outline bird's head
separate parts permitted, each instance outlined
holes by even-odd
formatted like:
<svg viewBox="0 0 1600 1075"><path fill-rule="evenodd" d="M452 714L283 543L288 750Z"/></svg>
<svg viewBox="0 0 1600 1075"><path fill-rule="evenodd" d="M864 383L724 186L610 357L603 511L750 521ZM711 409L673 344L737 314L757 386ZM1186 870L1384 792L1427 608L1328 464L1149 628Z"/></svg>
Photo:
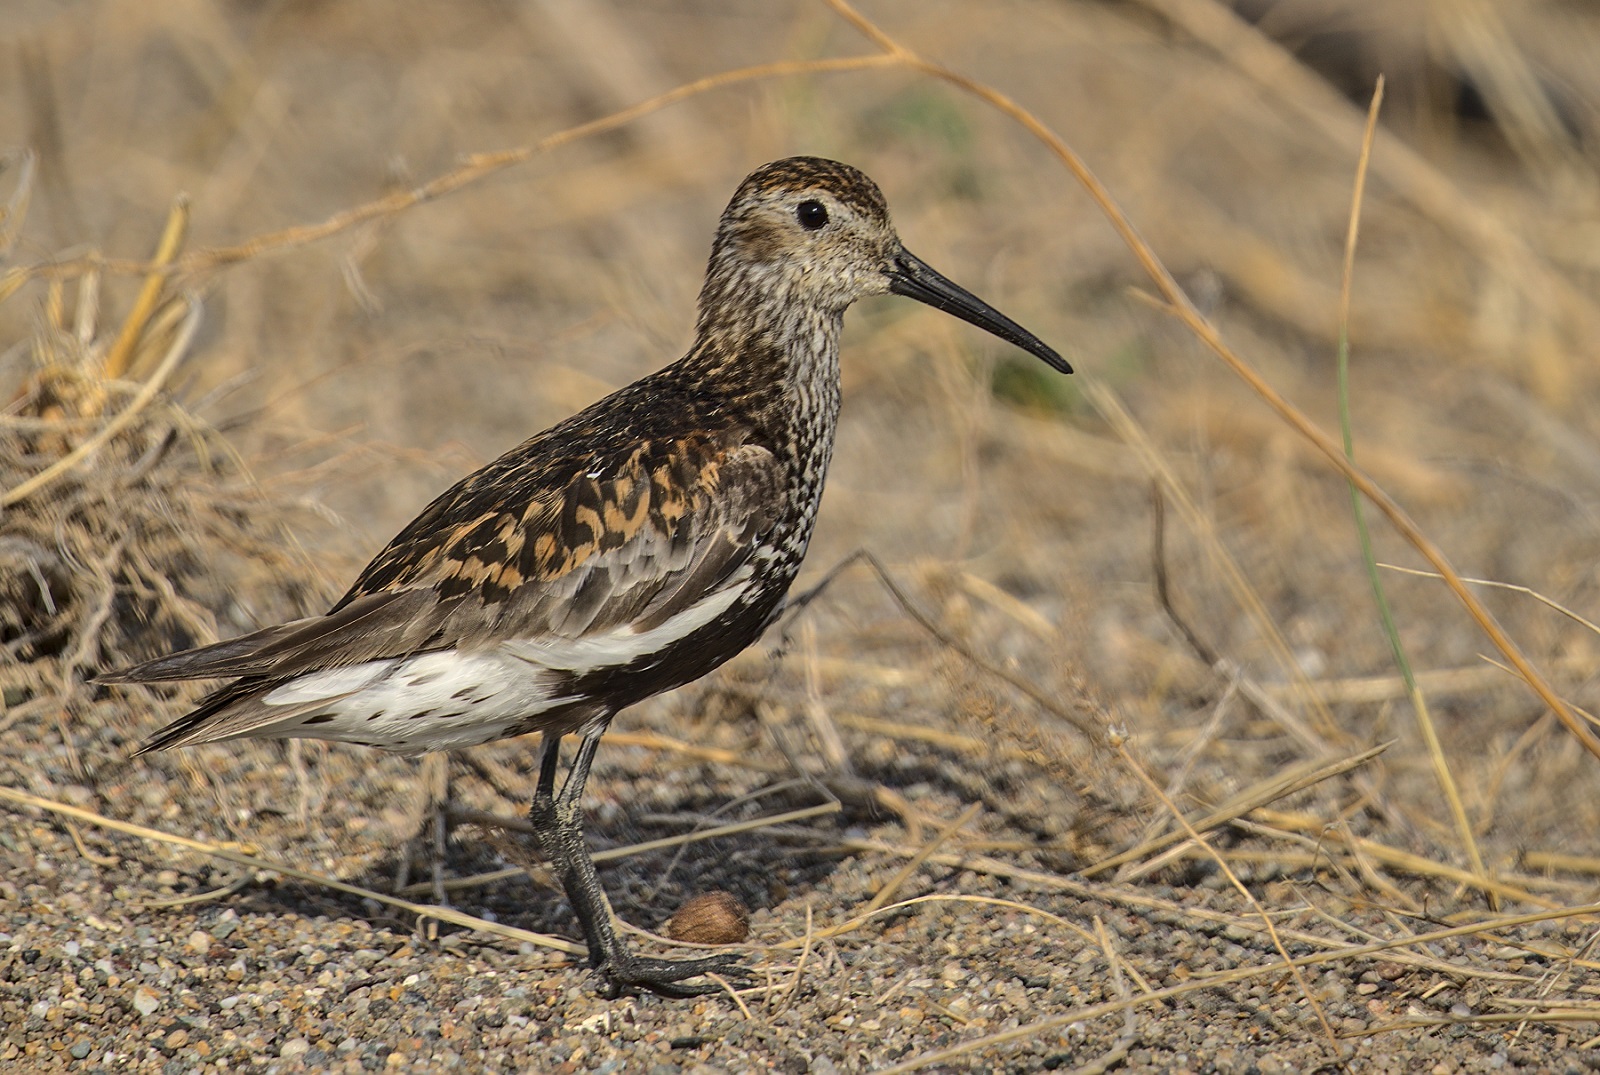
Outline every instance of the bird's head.
<svg viewBox="0 0 1600 1075"><path fill-rule="evenodd" d="M738 188L721 218L701 303L702 322L721 305L798 304L837 315L859 298L889 293L911 297L960 318L1026 350L1062 372L1072 372L1064 359L1032 334L907 251L892 225L885 199L874 181L854 167L822 158L791 157L768 164L751 173Z"/></svg>

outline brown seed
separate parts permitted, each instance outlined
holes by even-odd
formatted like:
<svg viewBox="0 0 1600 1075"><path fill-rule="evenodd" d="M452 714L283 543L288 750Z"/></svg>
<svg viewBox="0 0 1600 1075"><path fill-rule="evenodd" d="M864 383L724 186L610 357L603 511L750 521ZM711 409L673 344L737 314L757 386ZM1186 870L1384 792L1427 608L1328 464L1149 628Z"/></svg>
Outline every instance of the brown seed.
<svg viewBox="0 0 1600 1075"><path fill-rule="evenodd" d="M717 890L695 896L683 904L666 924L666 935L671 939L699 944L718 945L741 943L749 936L749 911L737 897L726 891Z"/></svg>

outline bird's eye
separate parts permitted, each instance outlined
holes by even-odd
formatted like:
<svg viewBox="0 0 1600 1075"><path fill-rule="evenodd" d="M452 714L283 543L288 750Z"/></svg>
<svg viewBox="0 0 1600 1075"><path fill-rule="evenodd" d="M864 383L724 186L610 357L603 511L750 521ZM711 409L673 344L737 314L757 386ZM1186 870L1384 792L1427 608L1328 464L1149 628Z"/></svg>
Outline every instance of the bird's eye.
<svg viewBox="0 0 1600 1075"><path fill-rule="evenodd" d="M814 231L820 229L828 223L828 213L826 207L818 201L812 200L800 202L796 209L796 217L801 226L807 230Z"/></svg>

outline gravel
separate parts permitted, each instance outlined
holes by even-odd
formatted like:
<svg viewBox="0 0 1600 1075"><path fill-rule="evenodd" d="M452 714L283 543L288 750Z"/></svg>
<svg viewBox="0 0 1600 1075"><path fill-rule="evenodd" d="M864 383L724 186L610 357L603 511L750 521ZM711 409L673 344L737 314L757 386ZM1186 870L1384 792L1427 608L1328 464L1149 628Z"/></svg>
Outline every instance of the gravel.
<svg viewBox="0 0 1600 1075"><path fill-rule="evenodd" d="M943 865L924 865L899 892L1012 902L943 900L894 911L835 939L816 939L797 979L793 947L755 958L775 990L745 997L746 1012L727 997L600 999L584 969L537 947L460 929L428 934L386 907L323 889L80 824L82 851L59 818L25 808L0 814L0 1062L8 1071L161 1072L259 1071L846 1072L869 1070L1145 990L1173 987L1227 969L1271 964L1277 957L1233 892L1198 869L1182 882L1062 889ZM780 838L760 831L626 860L604 873L624 918L658 928L684 900L705 889L734 889L750 906L753 944L775 944L849 919L903 866L899 855L841 852L846 839L905 842L899 820L846 810ZM1061 1024L933 1065L938 1071L1064 1071L1112 1054L1128 1069L1260 1073L1318 1069L1332 1056L1297 984L1278 971L1140 1006L1129 1023L1122 1014ZM1468 937L1431 946L1431 957L1462 970L1454 976L1387 957L1307 968L1307 981L1336 1035L1355 1035L1398 1020L1493 1013L1502 995L1534 995L1536 976L1554 967L1515 943L1579 947L1584 930L1555 923L1501 936L1493 946ZM1345 1041L1363 1071L1499 1071L1571 1058L1574 1070L1588 1070L1581 1028L1566 1034L1536 1023L1515 1036L1491 1025L1417 1029ZM597 846L675 830L650 816L698 787L699 798L726 801L740 793L739 771L679 763L647 750L612 749L594 782ZM455 895L457 908L515 926L573 936L571 915L554 889L516 878ZM146 791L182 788L181 758L101 786L99 810L176 831L213 821ZM259 808L263 854L311 868L344 850L324 839L359 819L326 812L304 827ZM288 802L296 777L282 750L242 746L203 755L242 800L272 792ZM987 810L962 836L992 843L1036 839L1009 819L1046 808L1059 792L1036 780L990 792ZM932 819L959 814L962 765L930 748L908 747L925 778L912 801ZM1308 911L1279 917L1279 926L1349 940L1352 930L1390 931L1384 915L1321 896L1341 917L1339 929ZM346 765L400 781L405 764L345 748L322 748L309 761L320 779L355 778ZM464 874L505 863L482 831L463 827L447 850L447 873ZM394 848L340 874L353 883L384 890L395 870ZM1269 879L1251 887L1280 908L1295 901L1293 885ZM999 857L1048 877L1043 855L1015 851ZM1122 977L1111 972L1097 928L1117 955ZM463 779L456 788L467 800L486 792ZM355 825L381 847L386 829ZM489 748L509 765L519 746ZM1238 916L1202 922L1188 910ZM663 779L662 766L700 779ZM202 898L162 908L151 904L184 896ZM1486 976L1519 975L1514 986ZM789 805L768 797L763 812Z"/></svg>

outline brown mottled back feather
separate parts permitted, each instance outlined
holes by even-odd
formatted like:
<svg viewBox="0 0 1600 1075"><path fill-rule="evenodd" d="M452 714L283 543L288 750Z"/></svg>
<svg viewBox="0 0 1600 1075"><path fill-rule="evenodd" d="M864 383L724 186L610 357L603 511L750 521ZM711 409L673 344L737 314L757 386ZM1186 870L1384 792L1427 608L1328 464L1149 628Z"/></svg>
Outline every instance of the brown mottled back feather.
<svg viewBox="0 0 1600 1075"><path fill-rule="evenodd" d="M772 528L781 474L771 451L746 442L748 427L730 418L723 429L595 445L584 412L525 443L447 490L377 555L331 612L108 674L110 682L242 676L260 679L260 688L307 672L439 649L484 647L506 638L575 637L633 624L642 631L716 591L740 567Z"/></svg>

